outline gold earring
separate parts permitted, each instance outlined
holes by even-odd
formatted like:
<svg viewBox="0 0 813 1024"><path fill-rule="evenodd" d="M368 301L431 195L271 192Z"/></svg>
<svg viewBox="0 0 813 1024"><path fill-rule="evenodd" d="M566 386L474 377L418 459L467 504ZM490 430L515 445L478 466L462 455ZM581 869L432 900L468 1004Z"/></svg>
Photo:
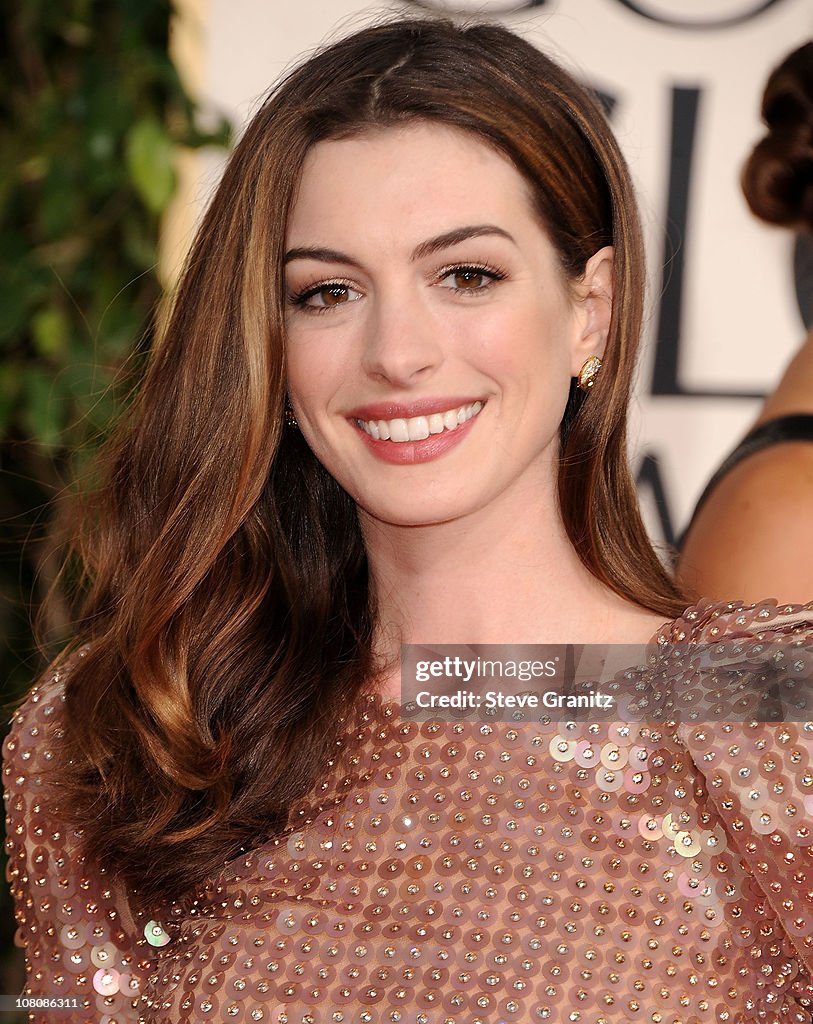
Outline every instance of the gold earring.
<svg viewBox="0 0 813 1024"><path fill-rule="evenodd" d="M577 378L577 384L578 388L584 391L591 389L594 385L599 372L602 366L602 360L597 356L593 355L586 360L582 366Z"/></svg>
<svg viewBox="0 0 813 1024"><path fill-rule="evenodd" d="M287 426L294 429L298 428L298 422L290 403L286 402L284 413L284 421Z"/></svg>

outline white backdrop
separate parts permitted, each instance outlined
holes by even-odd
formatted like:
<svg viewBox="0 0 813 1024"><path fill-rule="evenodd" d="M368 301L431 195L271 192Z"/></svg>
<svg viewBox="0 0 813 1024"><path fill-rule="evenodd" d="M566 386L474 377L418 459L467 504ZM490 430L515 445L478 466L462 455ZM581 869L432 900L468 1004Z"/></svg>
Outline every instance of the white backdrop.
<svg viewBox="0 0 813 1024"><path fill-rule="evenodd" d="M742 160L760 134L759 101L767 74L787 53L813 35L813 7L808 0L406 0L385 5L357 0L186 0L174 43L191 84L207 104L244 124L279 73L317 46L388 14L420 14L422 8L499 20L542 48L615 101L611 119L637 180L647 239L650 287L647 320L632 428L632 455L648 523L656 542L681 532L706 479L747 427L760 405L758 394L772 388L803 332L794 297L790 233L758 225L749 214L737 186ZM183 200L188 215L171 241L170 262L177 261L188 238L191 219L218 177L219 164L197 162L195 190Z"/></svg>

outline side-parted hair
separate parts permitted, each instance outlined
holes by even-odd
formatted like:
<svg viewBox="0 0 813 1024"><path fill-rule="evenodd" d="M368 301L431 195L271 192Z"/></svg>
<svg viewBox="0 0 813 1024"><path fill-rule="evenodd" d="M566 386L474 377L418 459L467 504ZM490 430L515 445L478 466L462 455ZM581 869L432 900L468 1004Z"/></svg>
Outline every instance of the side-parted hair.
<svg viewBox="0 0 813 1024"><path fill-rule="evenodd" d="M626 457L626 413L642 317L644 261L634 193L623 157L596 101L572 77L528 43L498 25L456 26L448 21L410 20L368 28L315 54L278 84L244 133L196 237L169 320L133 409L106 454L106 482L87 507L79 549L88 585L77 641L88 645L67 682L67 724L60 811L83 829L87 854L113 871L143 907L157 907L203 885L229 858L285 829L292 803L315 784L348 709L381 671L371 651L376 615L355 504L314 458L298 432L283 429L285 391L283 258L287 219L307 151L316 143L424 119L470 132L508 157L530 184L536 209L568 280L578 280L590 256L607 244L616 247L613 315L601 375L585 401L573 393L563 425L558 490L563 521L576 552L594 576L631 602L673 618L685 604L652 550L642 524Z"/></svg>

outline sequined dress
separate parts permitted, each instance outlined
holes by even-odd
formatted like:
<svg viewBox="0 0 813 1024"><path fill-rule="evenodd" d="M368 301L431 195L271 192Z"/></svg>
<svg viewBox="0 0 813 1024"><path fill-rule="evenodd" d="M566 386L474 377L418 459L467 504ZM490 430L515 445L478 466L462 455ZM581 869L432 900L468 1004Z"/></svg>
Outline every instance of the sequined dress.
<svg viewBox="0 0 813 1024"><path fill-rule="evenodd" d="M43 812L43 781L60 735L62 681L56 672L17 713L5 749L9 872L28 969L27 994L77 999L74 1010L31 1012L34 1022L260 1022L264 1024L526 1024L543 1021L565 1024L810 1022L813 1015L813 731L801 723L704 724L670 729L638 723L419 722L403 720L399 707L366 697L347 719L347 731L318 790L293 811L289 831L228 865L202 898L173 904L156 921L135 920L105 875L86 870L75 834ZM658 633L656 644L697 643L735 636L746 653L767 638L809 649L813 638L813 606L778 607L770 602L755 606L698 605Z"/></svg>

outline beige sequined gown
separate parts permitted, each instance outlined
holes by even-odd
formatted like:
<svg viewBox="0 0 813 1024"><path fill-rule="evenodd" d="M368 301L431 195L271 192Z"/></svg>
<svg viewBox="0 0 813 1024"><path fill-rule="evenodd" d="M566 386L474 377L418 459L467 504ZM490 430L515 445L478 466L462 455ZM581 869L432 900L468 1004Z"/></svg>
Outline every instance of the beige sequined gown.
<svg viewBox="0 0 813 1024"><path fill-rule="evenodd" d="M60 737L61 685L58 675L34 692L15 718L6 749L9 872L29 971L27 993L79 999L80 1010L32 1013L33 1021L192 1022L471 1024L594 1024L728 1022L809 1022L813 1013L813 797L812 732L802 724L699 725L674 729L620 724L404 722L397 707L368 698L347 720L347 734L321 787L293 814L290 832L229 865L203 901L169 907L157 922L132 921L122 896L84 866L74 834L42 811L42 781ZM813 610L766 605L700 605L660 632L656 641L696 643L741 636L746 652L764 638L811 647Z"/></svg>

